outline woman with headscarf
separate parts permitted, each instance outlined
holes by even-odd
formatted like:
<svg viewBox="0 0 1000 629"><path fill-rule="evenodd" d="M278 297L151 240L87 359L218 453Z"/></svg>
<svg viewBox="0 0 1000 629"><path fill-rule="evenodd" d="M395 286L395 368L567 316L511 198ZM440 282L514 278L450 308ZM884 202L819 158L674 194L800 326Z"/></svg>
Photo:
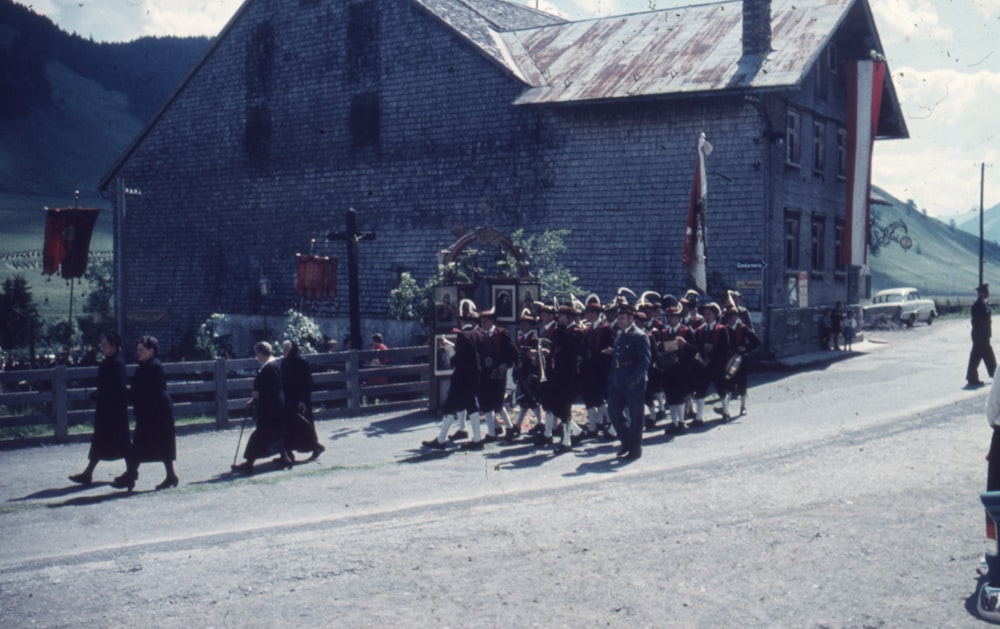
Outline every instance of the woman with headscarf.
<svg viewBox="0 0 1000 629"><path fill-rule="evenodd" d="M151 336L144 336L137 341L136 352L138 364L132 379L131 391L135 416L135 430L126 473L114 480L113 487L132 490L138 477L138 466L144 462L162 462L167 476L155 489L160 490L177 486L179 482L172 463L176 458L176 442L172 400L167 392L166 374L158 357L159 347L157 339Z"/></svg>
<svg viewBox="0 0 1000 629"><path fill-rule="evenodd" d="M114 332L109 331L102 335L100 342L101 350L105 357L99 364L96 389L92 396L95 402L94 430L88 457L89 461L85 470L81 473L69 476L69 480L88 486L92 481L93 472L98 462L102 460L108 461L127 458L130 447L130 440L127 404L127 376L125 364L121 349L121 338Z"/></svg>
<svg viewBox="0 0 1000 629"><path fill-rule="evenodd" d="M247 403L247 408L256 408L256 427L248 440L244 455L244 463L232 466L233 471L250 474L254 471L254 464L257 459L275 454L279 455L278 463L284 468L291 468L292 462L286 452L284 433L284 400L281 371L270 344L266 342L258 342L255 346L255 355L260 366L254 380L252 397Z"/></svg>
<svg viewBox="0 0 1000 629"><path fill-rule="evenodd" d="M293 451L312 452L310 460L316 459L326 449L318 441L314 423L311 396L313 381L309 364L300 354L297 342L286 340L282 343L283 355L280 366L284 401L285 436L287 455L290 460L294 461Z"/></svg>

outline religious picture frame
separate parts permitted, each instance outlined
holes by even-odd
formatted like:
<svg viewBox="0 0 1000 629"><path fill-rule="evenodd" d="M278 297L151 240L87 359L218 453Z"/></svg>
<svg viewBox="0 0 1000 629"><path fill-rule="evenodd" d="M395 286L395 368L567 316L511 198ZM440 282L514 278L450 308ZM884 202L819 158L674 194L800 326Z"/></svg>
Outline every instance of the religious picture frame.
<svg viewBox="0 0 1000 629"><path fill-rule="evenodd" d="M459 305L458 290L456 286L449 286L436 286L433 293L434 305L434 319L435 327L441 329L451 329L457 326L458 320L458 311Z"/></svg>
<svg viewBox="0 0 1000 629"><path fill-rule="evenodd" d="M493 284L491 287L491 302L495 311L495 315L497 323L512 323L517 320L516 295L516 286L512 284Z"/></svg>
<svg viewBox="0 0 1000 629"><path fill-rule="evenodd" d="M532 313L537 314L534 303L536 301L540 301L540 293L539 291L540 285L536 283L524 284L518 284L518 316L524 308L528 308Z"/></svg>
<svg viewBox="0 0 1000 629"><path fill-rule="evenodd" d="M438 376L449 375L454 371L450 360L454 350L449 351L449 345L453 347L458 334L439 334L434 337L434 374Z"/></svg>

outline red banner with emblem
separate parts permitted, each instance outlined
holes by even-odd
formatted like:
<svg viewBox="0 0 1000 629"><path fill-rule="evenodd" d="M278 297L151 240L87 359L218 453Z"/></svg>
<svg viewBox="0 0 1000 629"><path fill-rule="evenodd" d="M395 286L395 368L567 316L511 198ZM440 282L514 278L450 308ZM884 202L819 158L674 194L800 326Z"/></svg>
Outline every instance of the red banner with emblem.
<svg viewBox="0 0 1000 629"><path fill-rule="evenodd" d="M45 238L43 248L43 274L51 275L61 268L62 277L68 279L81 278L85 273L89 255L90 242L99 211L97 208L46 208Z"/></svg>
<svg viewBox="0 0 1000 629"><path fill-rule="evenodd" d="M330 257L296 254L298 267L296 285L296 296L312 299L333 299L336 294L337 259Z"/></svg>

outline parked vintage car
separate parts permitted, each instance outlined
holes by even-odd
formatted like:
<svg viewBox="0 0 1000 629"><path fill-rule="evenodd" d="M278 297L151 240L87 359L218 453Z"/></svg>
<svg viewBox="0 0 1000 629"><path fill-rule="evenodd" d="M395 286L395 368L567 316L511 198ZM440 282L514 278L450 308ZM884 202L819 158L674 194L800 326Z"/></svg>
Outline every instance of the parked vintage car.
<svg viewBox="0 0 1000 629"><path fill-rule="evenodd" d="M912 287L903 287L882 290L877 292L869 304L862 308L863 321L871 323L890 320L898 324L904 324L911 328L917 321L924 321L929 325L933 323L933 319L938 315L935 302L930 299L922 299L917 289Z"/></svg>

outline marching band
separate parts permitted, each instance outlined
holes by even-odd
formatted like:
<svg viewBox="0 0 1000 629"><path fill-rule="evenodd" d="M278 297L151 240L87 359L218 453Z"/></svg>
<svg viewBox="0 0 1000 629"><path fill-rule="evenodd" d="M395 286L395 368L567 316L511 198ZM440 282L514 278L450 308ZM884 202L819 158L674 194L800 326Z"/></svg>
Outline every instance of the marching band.
<svg viewBox="0 0 1000 629"><path fill-rule="evenodd" d="M691 289L680 299L648 290L639 295L622 286L607 305L592 293L583 303L571 295L564 303L535 302L521 311L515 334L497 326L494 310L478 311L470 299L459 303L460 329L453 330L456 341L442 340L453 370L449 390L442 406L443 416L438 437L421 443L426 448L442 450L452 441L466 439L465 418L471 423L472 439L459 447L475 451L500 438L511 444L527 433L538 447L552 447L555 454L568 452L585 440L622 441L618 455L631 460L641 456L642 433L660 429L659 421L666 420L663 430L669 438L705 421L705 403L710 389L715 389L721 404L714 408L723 422L731 421L730 403L740 400L738 417L747 413L747 356L761 344L738 292L728 290L722 307L716 302L701 303L701 294ZM582 427L573 417L572 406L582 400L586 419ZM448 432L457 421L463 430L449 436ZM513 422L508 414L508 405L519 410ZM507 372L511 370L514 388L509 390ZM480 421L486 421L486 436L481 435ZM534 426L524 431L529 416Z"/></svg>

